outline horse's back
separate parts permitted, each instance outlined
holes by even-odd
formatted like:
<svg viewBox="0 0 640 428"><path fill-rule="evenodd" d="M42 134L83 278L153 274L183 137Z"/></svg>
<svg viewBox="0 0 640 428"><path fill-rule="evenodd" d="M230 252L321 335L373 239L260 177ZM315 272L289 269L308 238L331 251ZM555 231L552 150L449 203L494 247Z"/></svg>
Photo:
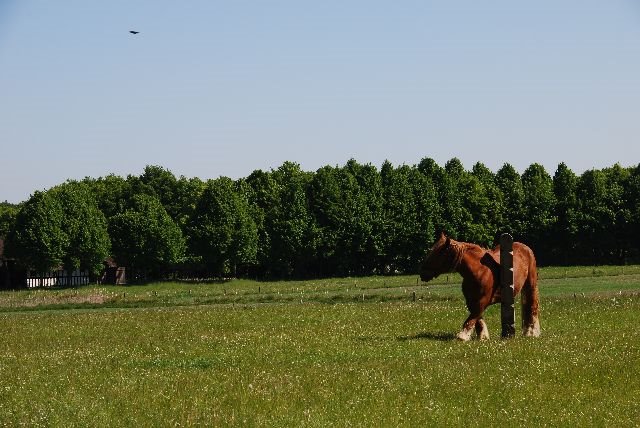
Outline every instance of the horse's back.
<svg viewBox="0 0 640 428"><path fill-rule="evenodd" d="M536 260L533 251L525 244L518 242L514 242L513 247L514 261L513 259L514 277L514 284L518 292L525 285L536 287L537 283L537 271Z"/></svg>
<svg viewBox="0 0 640 428"><path fill-rule="evenodd" d="M530 247L523 243L519 242L514 242L513 247L514 265L517 263L525 263L529 266L532 262L535 266L535 257L533 252ZM500 245L496 245L490 252L493 258L499 263L500 261Z"/></svg>
<svg viewBox="0 0 640 428"><path fill-rule="evenodd" d="M537 268L534 254L530 247L523 243L519 242L513 242L513 257L514 285L518 293L526 281L531 284L537 282ZM496 261L498 263L500 263L500 244L490 251L491 255Z"/></svg>
<svg viewBox="0 0 640 428"><path fill-rule="evenodd" d="M518 242L514 242L513 246L514 260L514 268L516 264L522 268L527 267L527 270L536 270L536 263L535 256L531 248L525 244Z"/></svg>

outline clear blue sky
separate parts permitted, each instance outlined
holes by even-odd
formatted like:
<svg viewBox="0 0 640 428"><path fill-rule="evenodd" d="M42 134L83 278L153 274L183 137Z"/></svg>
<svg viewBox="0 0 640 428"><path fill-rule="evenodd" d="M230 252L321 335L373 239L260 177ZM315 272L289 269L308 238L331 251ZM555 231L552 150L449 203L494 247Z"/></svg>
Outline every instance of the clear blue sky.
<svg viewBox="0 0 640 428"><path fill-rule="evenodd" d="M495 171L507 161L521 172L534 161L543 164L551 175L561 161L577 172L619 164L630 166L640 163L640 2L634 0L440 1L275 0L183 1L0 0L0 200L23 201L35 190L45 189L74 177L140 174L146 164L162 165L177 175L207 179L224 175L239 179L256 169L276 168L286 160L297 162L306 170L344 163L350 158L380 166L386 158L396 165L418 163L422 157L433 157L440 165L457 156L469 170L479 160Z"/></svg>

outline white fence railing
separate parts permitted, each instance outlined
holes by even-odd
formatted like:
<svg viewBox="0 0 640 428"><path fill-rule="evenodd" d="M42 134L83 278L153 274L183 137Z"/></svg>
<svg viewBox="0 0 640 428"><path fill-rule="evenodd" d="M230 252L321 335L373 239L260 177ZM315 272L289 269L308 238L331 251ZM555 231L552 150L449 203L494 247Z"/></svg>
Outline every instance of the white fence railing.
<svg viewBox="0 0 640 428"><path fill-rule="evenodd" d="M89 276L88 272L80 271L75 271L70 275L66 272L61 270L59 271L55 271L44 273L30 273L26 279L26 284L28 288L50 287L65 286L76 286L89 284Z"/></svg>

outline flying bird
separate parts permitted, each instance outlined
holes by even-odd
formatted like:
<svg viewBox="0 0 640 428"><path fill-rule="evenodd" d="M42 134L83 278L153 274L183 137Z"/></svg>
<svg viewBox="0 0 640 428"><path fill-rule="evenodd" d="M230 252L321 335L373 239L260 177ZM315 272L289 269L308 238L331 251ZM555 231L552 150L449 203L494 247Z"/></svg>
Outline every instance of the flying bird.
<svg viewBox="0 0 640 428"><path fill-rule="evenodd" d="M134 34L134 35L139 33L139 31L132 30L128 31L132 34Z"/></svg>

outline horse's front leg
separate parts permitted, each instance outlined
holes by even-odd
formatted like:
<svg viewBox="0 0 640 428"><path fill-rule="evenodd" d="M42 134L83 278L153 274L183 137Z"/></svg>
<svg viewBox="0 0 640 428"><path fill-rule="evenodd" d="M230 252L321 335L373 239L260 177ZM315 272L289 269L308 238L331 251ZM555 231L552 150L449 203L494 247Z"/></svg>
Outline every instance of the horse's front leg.
<svg viewBox="0 0 640 428"><path fill-rule="evenodd" d="M473 292L473 288L463 282L463 293L465 296L466 305L470 314L463 324L462 329L457 335L457 339L464 341L470 340L475 329L479 339L482 340L489 339L489 332L486 324L483 318L483 314L490 302L490 294L486 293L480 294L479 295Z"/></svg>
<svg viewBox="0 0 640 428"><path fill-rule="evenodd" d="M478 315L472 313L468 317L463 324L461 331L457 334L457 339L463 341L468 341L471 339L474 329L479 322L480 318Z"/></svg>
<svg viewBox="0 0 640 428"><path fill-rule="evenodd" d="M475 315L471 314L466 320L463 324L461 331L457 334L457 339L462 341L466 341L471 340L474 328L479 340L486 340L490 338L489 331L486 323L481 315Z"/></svg>
<svg viewBox="0 0 640 428"><path fill-rule="evenodd" d="M479 340L488 340L490 337L488 328L486 323L483 318L480 318L476 323L475 327L476 333L478 337Z"/></svg>

